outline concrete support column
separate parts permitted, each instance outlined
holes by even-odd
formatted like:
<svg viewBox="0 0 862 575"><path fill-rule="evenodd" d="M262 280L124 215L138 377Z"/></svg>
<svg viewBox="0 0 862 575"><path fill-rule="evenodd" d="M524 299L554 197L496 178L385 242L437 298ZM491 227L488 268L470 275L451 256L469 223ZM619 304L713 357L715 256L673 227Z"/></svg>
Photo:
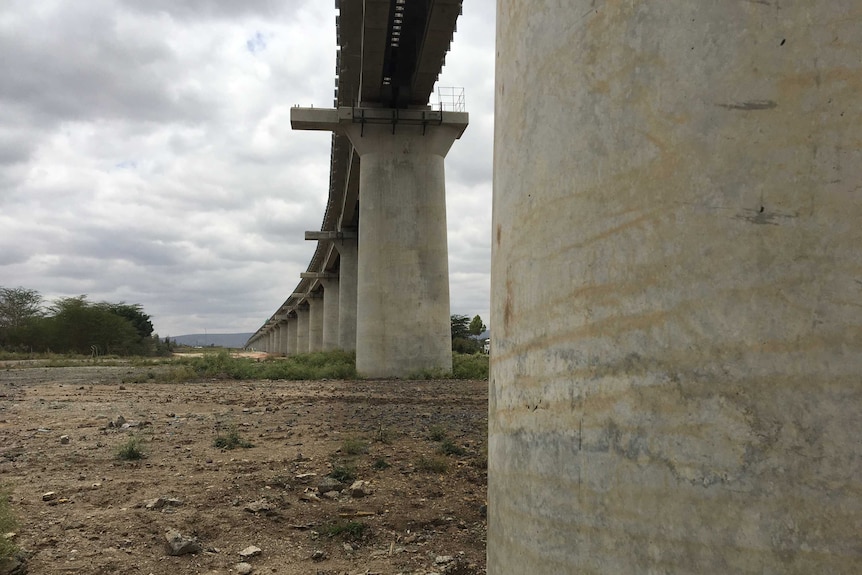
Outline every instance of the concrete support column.
<svg viewBox="0 0 862 575"><path fill-rule="evenodd" d="M461 132L451 125L425 126L397 125L394 131L391 125L372 125L349 124L345 131L361 158L359 192L360 200L358 256L356 367L360 374L371 377L405 377L420 370L437 369L449 372L452 367L446 215L444 156Z"/></svg>
<svg viewBox="0 0 862 575"><path fill-rule="evenodd" d="M297 334L298 318L297 320L296 314L292 314L289 318L287 328L288 355L294 355L298 353Z"/></svg>
<svg viewBox="0 0 862 575"><path fill-rule="evenodd" d="M339 278L338 283L339 287L338 308L338 348L347 351L355 351L356 345L357 291L358 261L357 238L344 238L334 243L339 253Z"/></svg>
<svg viewBox="0 0 862 575"><path fill-rule="evenodd" d="M283 318L279 323L279 351L281 354L288 355L288 322L287 318Z"/></svg>
<svg viewBox="0 0 862 575"><path fill-rule="evenodd" d="M862 5L856 0L718 3L682 1L593 3L588 1L498 0L492 270L492 363L489 392L488 573L856 573L862 565L859 531L862 464L860 372L862 368L862 105Z"/></svg>
<svg viewBox="0 0 862 575"><path fill-rule="evenodd" d="M273 352L277 354L281 354L282 352L281 345L282 347L282 340L281 321L277 320L273 328L273 339L274 343Z"/></svg>
<svg viewBox="0 0 862 575"><path fill-rule="evenodd" d="M269 330L267 334L267 353L275 353L275 334L274 329L270 326Z"/></svg>
<svg viewBox="0 0 862 575"><path fill-rule="evenodd" d="M309 351L314 352L321 351L323 342L323 299L321 295L316 293L308 297L309 311Z"/></svg>
<svg viewBox="0 0 862 575"><path fill-rule="evenodd" d="M320 279L320 281L324 289L323 300L322 350L333 350L338 348L338 339L339 333L338 329L339 319L339 280L335 278Z"/></svg>
<svg viewBox="0 0 862 575"><path fill-rule="evenodd" d="M309 352L309 308L308 304L302 304L296 309L297 317L296 340L297 341L296 348L298 354L307 353Z"/></svg>

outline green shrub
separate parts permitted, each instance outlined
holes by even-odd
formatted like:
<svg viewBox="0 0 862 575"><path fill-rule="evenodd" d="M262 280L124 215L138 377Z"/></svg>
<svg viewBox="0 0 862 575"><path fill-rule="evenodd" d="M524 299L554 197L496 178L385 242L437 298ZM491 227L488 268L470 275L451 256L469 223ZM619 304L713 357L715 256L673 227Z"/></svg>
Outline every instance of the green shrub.
<svg viewBox="0 0 862 575"><path fill-rule="evenodd" d="M252 443L242 438L234 424L229 429L226 434L217 434L217 435L214 441L214 447L222 449L232 450L239 447L244 448L249 448L254 447Z"/></svg>
<svg viewBox="0 0 862 575"><path fill-rule="evenodd" d="M340 521L323 526L321 533L330 537L340 537L345 540L354 541L362 538L369 526L361 522L353 521Z"/></svg>
<svg viewBox="0 0 862 575"><path fill-rule="evenodd" d="M364 442L354 439L347 439L342 443L341 450L342 453L348 455L360 455L368 452L368 446Z"/></svg>
<svg viewBox="0 0 862 575"><path fill-rule="evenodd" d="M438 450L440 454L448 455L452 455L463 456L466 452L462 447L456 444L451 440L447 438L441 444Z"/></svg>
<svg viewBox="0 0 862 575"><path fill-rule="evenodd" d="M339 465L334 467L329 476L343 483L348 483L354 481L356 477L355 469L349 465Z"/></svg>
<svg viewBox="0 0 862 575"><path fill-rule="evenodd" d="M174 378L181 381L198 378L206 378L248 380L255 379L286 380L343 379L356 379L355 356L351 353L341 351L319 352L266 360L261 362L250 358L232 357L226 350L215 353L205 354L201 357L183 358L177 362L180 366L187 367L189 371L174 373Z"/></svg>
<svg viewBox="0 0 862 575"><path fill-rule="evenodd" d="M489 376L489 356L484 354L461 354L455 353L453 356L453 373L452 377L456 379L464 379L487 380Z"/></svg>
<svg viewBox="0 0 862 575"><path fill-rule="evenodd" d="M416 466L415 464L416 469L422 472L435 473L445 473L448 469L448 462L443 458L431 456L432 457L421 456L417 461Z"/></svg>
<svg viewBox="0 0 862 575"><path fill-rule="evenodd" d="M375 432L373 437L373 441L386 444L390 444L393 438L391 430L386 428L381 425Z"/></svg>
<svg viewBox="0 0 862 575"><path fill-rule="evenodd" d="M445 439L447 435L446 430L442 426L437 425L430 427L428 438L433 441L441 441Z"/></svg>
<svg viewBox="0 0 862 575"><path fill-rule="evenodd" d="M120 445L117 451L117 458L124 460L131 461L143 459L145 455L141 447L141 443L140 439L133 435Z"/></svg>
<svg viewBox="0 0 862 575"><path fill-rule="evenodd" d="M390 465L384 458L380 457L381 458L376 459L372 465L375 470L382 470L389 469Z"/></svg>

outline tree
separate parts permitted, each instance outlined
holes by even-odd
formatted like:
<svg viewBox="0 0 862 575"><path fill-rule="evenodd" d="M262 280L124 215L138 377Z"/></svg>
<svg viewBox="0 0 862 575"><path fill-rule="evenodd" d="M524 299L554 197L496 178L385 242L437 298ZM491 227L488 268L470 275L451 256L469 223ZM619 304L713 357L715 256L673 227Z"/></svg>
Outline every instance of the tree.
<svg viewBox="0 0 862 575"><path fill-rule="evenodd" d="M152 335L154 328L150 320L150 316L143 312L143 307L139 304L128 304L121 302L116 304L102 304L112 313L128 320L135 328L142 339L148 338Z"/></svg>
<svg viewBox="0 0 862 575"><path fill-rule="evenodd" d="M474 336L478 336L487 329L479 315L476 315L471 321L468 328L470 334Z"/></svg>
<svg viewBox="0 0 862 575"><path fill-rule="evenodd" d="M26 348L37 323L44 314L42 297L37 291L21 287L13 288L6 288L0 287L0 347L19 348Z"/></svg>
<svg viewBox="0 0 862 575"><path fill-rule="evenodd" d="M475 353L480 350L478 341L471 337L469 328L470 320L468 316L458 315L450 316L452 343L452 350L461 353Z"/></svg>
<svg viewBox="0 0 862 575"><path fill-rule="evenodd" d="M13 288L0 288L0 328L17 328L25 326L29 321L43 315L42 306L43 302L42 297L37 291L21 287Z"/></svg>
<svg viewBox="0 0 862 575"><path fill-rule="evenodd" d="M469 336L469 324L470 320L468 316L460 315L450 315L451 329L451 334L453 342L457 338L465 338Z"/></svg>

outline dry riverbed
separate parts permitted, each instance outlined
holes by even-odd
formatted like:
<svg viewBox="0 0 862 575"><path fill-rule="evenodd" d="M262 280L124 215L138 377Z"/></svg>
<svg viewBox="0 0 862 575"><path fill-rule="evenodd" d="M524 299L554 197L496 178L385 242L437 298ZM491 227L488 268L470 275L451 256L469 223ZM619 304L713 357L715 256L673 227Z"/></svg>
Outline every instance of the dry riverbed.
<svg viewBox="0 0 862 575"><path fill-rule="evenodd" d="M178 384L138 383L151 368L90 366L49 368L23 364L0 367L0 486L7 491L20 524L13 541L28 553L30 574L112 574L135 575L265 573L292 574L476 574L485 572L485 530L487 383L483 381L206 381ZM135 438L146 456L139 460L120 460L117 452ZM232 437L253 447L216 448L214 441ZM180 540L172 551L165 537L168 532L190 541L185 555Z"/></svg>

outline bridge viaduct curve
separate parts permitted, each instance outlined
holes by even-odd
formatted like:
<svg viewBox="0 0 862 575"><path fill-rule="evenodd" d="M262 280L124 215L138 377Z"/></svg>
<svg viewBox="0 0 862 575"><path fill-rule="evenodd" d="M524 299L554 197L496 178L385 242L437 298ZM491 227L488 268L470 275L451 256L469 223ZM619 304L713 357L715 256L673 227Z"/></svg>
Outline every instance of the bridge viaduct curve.
<svg viewBox="0 0 862 575"><path fill-rule="evenodd" d="M358 373L368 377L404 377L423 370L451 371L444 158L455 139L459 138L468 124L468 114L458 109L430 109L428 102L448 51L461 10L461 0L341 0L336 2L338 49L336 63L337 83L333 109L292 108L290 121L294 129L332 131L329 198L320 231L306 232L306 240L317 241L316 251L296 287L279 308L247 342L247 347L287 354L336 349L355 350Z"/></svg>

